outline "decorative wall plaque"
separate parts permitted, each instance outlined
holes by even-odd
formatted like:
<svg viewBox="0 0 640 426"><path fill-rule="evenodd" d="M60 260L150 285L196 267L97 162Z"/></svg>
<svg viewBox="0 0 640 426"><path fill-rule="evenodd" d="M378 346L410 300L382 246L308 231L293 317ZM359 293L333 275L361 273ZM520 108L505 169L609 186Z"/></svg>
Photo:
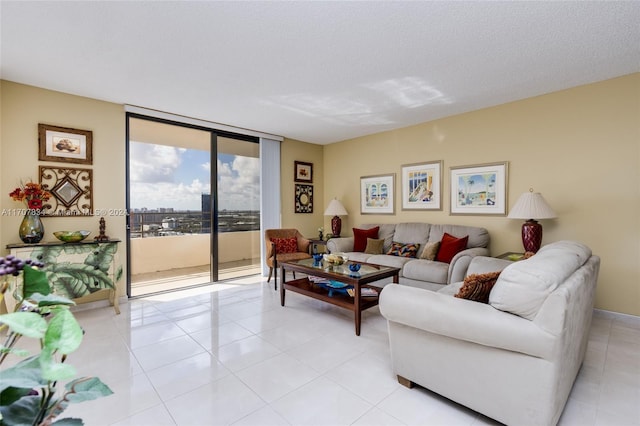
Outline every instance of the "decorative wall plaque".
<svg viewBox="0 0 640 426"><path fill-rule="evenodd" d="M313 213L313 185L295 184L295 213Z"/></svg>
<svg viewBox="0 0 640 426"><path fill-rule="evenodd" d="M40 183L43 188L49 191L53 196L43 207L43 216L93 216L92 189L92 170L74 168L39 166Z"/></svg>

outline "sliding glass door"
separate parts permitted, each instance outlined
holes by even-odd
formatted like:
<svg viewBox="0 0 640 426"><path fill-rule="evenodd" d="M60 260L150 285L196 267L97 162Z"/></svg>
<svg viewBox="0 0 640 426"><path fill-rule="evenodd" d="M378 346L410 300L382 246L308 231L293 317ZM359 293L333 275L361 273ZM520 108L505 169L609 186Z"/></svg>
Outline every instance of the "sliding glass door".
<svg viewBox="0 0 640 426"><path fill-rule="evenodd" d="M221 135L213 130L142 117L129 114L128 119L128 158L129 260L129 296L138 296L206 284L230 277L259 272L253 265L259 262L259 233L259 144L251 140L238 139L228 135Z"/></svg>

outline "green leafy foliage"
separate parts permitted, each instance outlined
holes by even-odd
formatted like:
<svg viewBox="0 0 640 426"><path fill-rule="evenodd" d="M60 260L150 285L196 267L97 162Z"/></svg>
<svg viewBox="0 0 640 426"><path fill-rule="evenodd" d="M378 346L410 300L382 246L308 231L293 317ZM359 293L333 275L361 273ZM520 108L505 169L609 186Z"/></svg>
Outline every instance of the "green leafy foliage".
<svg viewBox="0 0 640 426"><path fill-rule="evenodd" d="M15 312L2 315L0 317L0 323L5 324L16 333L32 338L43 338L47 329L47 323L41 315L33 312Z"/></svg>
<svg viewBox="0 0 640 426"><path fill-rule="evenodd" d="M45 268L48 280L56 293L71 298L77 298L88 295L100 289L110 289L114 288L114 284L107 274L101 270L85 264L64 262L50 266Z"/></svg>
<svg viewBox="0 0 640 426"><path fill-rule="evenodd" d="M84 262L86 264L102 271L108 273L111 264L113 260L114 255L117 249L117 245L112 243L113 244L107 244L99 245L92 253L88 255Z"/></svg>
<svg viewBox="0 0 640 426"><path fill-rule="evenodd" d="M87 254L82 263L62 262L56 261L62 253L69 254L86 254L86 246L73 244L67 245L40 247L34 250L31 255L32 259L42 261L45 265L42 269L45 273L49 286L53 288L55 293L72 299L82 297L103 289L115 289L115 284L109 275L111 265L118 246L114 243L108 243L95 246L92 251ZM119 281L122 277L122 266L119 266L115 281ZM43 294L47 294L39 290Z"/></svg>
<svg viewBox="0 0 640 426"><path fill-rule="evenodd" d="M45 272L41 270L33 268L27 265L23 269L24 278L23 276L23 298L29 298L32 294L37 293L44 295L48 295L51 291L51 289Z"/></svg>
<svg viewBox="0 0 640 426"><path fill-rule="evenodd" d="M67 398L68 402L77 403L92 400L105 396L110 395L113 393L103 382L96 378L81 378L73 381L64 386L68 393Z"/></svg>
<svg viewBox="0 0 640 426"><path fill-rule="evenodd" d="M0 370L0 423L7 426L40 425L76 426L84 424L81 419L67 418L55 419L65 410L69 403L76 403L95 399L112 394L111 389L96 377L75 379L76 371L74 367L65 363L66 356L79 348L83 338L82 328L68 308L74 301L52 294L44 295L34 292L29 299L23 300L17 312L0 315L0 326L10 329L0 355L0 364L4 361L9 353L18 353L14 346L20 337L28 337L40 339L41 352L23 360L8 368ZM69 379L63 390L58 391L57 385Z"/></svg>

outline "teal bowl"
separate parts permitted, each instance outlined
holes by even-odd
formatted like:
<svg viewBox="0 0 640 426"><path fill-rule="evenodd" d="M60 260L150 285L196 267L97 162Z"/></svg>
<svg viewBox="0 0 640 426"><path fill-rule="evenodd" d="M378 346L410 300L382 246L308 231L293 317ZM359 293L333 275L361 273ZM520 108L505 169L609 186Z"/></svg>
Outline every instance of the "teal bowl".
<svg viewBox="0 0 640 426"><path fill-rule="evenodd" d="M57 231L52 234L59 240L66 243L70 243L79 242L85 239L91 232L89 231L82 230L80 231Z"/></svg>

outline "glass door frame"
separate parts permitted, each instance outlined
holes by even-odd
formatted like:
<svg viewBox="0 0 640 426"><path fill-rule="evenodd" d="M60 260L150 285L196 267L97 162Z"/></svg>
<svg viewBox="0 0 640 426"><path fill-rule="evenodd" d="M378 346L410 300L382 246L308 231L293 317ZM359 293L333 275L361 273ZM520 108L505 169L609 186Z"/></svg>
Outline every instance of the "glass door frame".
<svg viewBox="0 0 640 426"><path fill-rule="evenodd" d="M131 118L178 126L203 131L210 133L210 158L211 162L210 177L210 221L211 225L210 238L210 282L217 282L219 277L219 243L218 239L219 231L218 192L218 169L217 165L218 149L217 137L222 137L260 144L260 138L256 136L245 135L177 121L159 118L127 111L125 127L126 131L125 137L126 185L125 192L127 213L131 211L130 200L130 124ZM131 233L130 212L126 218L126 263L127 267L126 288L127 297L131 299Z"/></svg>

